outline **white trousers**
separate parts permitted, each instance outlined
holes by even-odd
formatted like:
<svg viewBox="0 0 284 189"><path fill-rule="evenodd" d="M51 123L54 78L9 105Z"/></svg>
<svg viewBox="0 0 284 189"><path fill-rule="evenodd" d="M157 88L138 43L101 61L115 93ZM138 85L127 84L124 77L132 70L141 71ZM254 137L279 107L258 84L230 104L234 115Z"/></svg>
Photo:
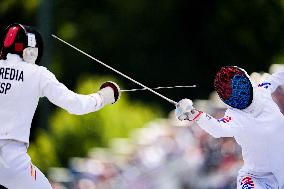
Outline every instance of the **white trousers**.
<svg viewBox="0 0 284 189"><path fill-rule="evenodd" d="M27 153L27 147L25 143L20 142L12 140L0 140L0 185L2 185L9 189L52 189L52 188L48 180L40 170L31 163L31 159Z"/></svg>
<svg viewBox="0 0 284 189"><path fill-rule="evenodd" d="M280 189L278 182L275 176L271 173L266 173L250 172L240 171L239 174L237 182L237 189Z"/></svg>

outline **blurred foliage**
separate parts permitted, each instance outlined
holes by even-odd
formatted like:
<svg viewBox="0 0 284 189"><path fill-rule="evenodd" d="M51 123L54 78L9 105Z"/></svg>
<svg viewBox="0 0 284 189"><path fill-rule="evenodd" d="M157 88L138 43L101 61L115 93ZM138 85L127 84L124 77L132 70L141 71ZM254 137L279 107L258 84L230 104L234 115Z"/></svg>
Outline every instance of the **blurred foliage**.
<svg viewBox="0 0 284 189"><path fill-rule="evenodd" d="M1 19L0 26L5 25L16 22L29 25L35 25L37 9L39 6L41 1L39 0L4 0L0 2L0 13ZM33 24L28 24L32 22Z"/></svg>
<svg viewBox="0 0 284 189"><path fill-rule="evenodd" d="M109 105L96 112L85 115L72 115L62 109L58 109L51 117L50 122L50 128L46 131L39 130L35 138L35 142L30 145L29 153L34 161L34 163L44 170L48 167L58 165L66 165L70 157L80 157L85 155L91 147L107 147L110 139L118 137L129 137L129 132L135 128L143 127L145 123L150 121L157 117L163 116L158 107L149 106L142 103L130 101L125 93L123 93L120 100L113 105ZM89 94L94 92L104 81L113 80L109 77L93 77L85 76L80 79L76 92L83 94Z"/></svg>
<svg viewBox="0 0 284 189"><path fill-rule="evenodd" d="M215 73L222 65L237 65L246 69L249 73L253 71L266 71L276 55L283 53L284 5L282 0L255 0L245 1L235 0L229 1L223 0L219 1L209 0L198 1L172 0L162 0L152 1L138 0L76 1L66 3L66 0L57 0L54 4L54 17L58 18L54 23L54 28L60 36L99 58L116 68L144 83L151 86L182 84L198 84L198 89L176 90L161 91L165 94L178 100L185 97L196 98L207 98L209 92L213 90L212 82ZM86 58L77 53L73 53L66 57L61 55L73 52L70 48L55 42L56 56L59 64L65 65L65 62L86 62L86 63L63 66L65 71L61 78L67 82L72 76L72 70L88 70L95 73L109 73L109 70L93 64L89 64ZM132 98L141 98L157 102L164 105L166 109L173 108L169 105L150 95L140 95L134 94ZM125 85L131 86L131 82L125 81ZM75 9L79 11L70 11ZM59 9L56 7L64 7Z"/></svg>
<svg viewBox="0 0 284 189"><path fill-rule="evenodd" d="M30 143L28 150L29 155L32 157L32 162L43 170L47 170L50 166L54 166L59 165L60 158L58 156L55 146L57 145L54 140L54 137L48 132L44 130L38 128L37 133L36 141L32 143Z"/></svg>

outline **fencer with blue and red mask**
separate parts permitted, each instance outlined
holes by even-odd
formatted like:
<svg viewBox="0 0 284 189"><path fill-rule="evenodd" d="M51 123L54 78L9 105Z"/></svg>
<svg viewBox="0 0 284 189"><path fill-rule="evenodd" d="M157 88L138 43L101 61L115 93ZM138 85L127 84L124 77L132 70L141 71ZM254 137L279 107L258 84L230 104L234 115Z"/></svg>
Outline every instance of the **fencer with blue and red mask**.
<svg viewBox="0 0 284 189"><path fill-rule="evenodd" d="M284 146L284 117L279 108L272 98L272 93L280 86L284 84L284 70L281 70L269 76L259 83L253 83L245 70L235 66L224 66L217 73L214 80L214 87L220 98L227 106L224 117L217 119L206 113L201 110L195 109L193 102L189 99L183 99L177 104L176 113L176 117L180 120L189 120L191 123L195 123L199 126L206 132L215 138L226 137L233 137L241 147L243 160L244 164L239 171L237 182L238 184L237 189L246 188L248 183L255 188L261 189L268 188L284 188L284 148L281 147Z"/></svg>

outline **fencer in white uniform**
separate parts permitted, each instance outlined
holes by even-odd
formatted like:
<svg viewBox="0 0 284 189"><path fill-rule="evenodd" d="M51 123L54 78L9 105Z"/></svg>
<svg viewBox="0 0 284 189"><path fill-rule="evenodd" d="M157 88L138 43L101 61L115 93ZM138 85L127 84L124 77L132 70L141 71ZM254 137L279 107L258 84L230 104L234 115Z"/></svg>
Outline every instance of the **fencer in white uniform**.
<svg viewBox="0 0 284 189"><path fill-rule="evenodd" d="M234 137L236 141L241 147L244 164L240 171L237 179L238 189L249 189L253 188L260 189L264 189L268 188L275 189L284 189L284 118L278 106L273 100L271 94L276 88L284 83L284 69L272 75L261 83L257 84L253 83L247 74L244 70L234 66L222 67L216 75L214 82L214 86L219 96L229 107L226 111L224 117L220 119L216 119L204 112L195 109L191 100L187 99L181 100L178 104L175 112L178 119L183 120L188 120L192 122L196 122L200 127L215 138L226 137Z"/></svg>
<svg viewBox="0 0 284 189"><path fill-rule="evenodd" d="M41 36L34 28L18 24L11 24L5 31L1 45L0 60L0 150L0 184L10 189L50 189L52 188L48 180L44 175L37 167L33 165L27 151L32 120L40 97L47 97L50 102L66 110L70 113L79 115L97 111L106 105L115 103L119 98L120 92L119 87L114 82L105 82L97 93L86 95L77 94L70 90L56 79L54 75L44 67L37 65L41 57L43 49Z"/></svg>

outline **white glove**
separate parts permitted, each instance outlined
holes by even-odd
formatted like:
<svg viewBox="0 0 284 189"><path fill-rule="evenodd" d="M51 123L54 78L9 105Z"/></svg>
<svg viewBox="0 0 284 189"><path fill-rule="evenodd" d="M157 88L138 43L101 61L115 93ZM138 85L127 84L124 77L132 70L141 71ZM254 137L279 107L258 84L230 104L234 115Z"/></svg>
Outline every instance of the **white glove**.
<svg viewBox="0 0 284 189"><path fill-rule="evenodd" d="M192 101L189 99L181 99L183 100L179 101L176 107L175 112L177 118L182 121L182 120L197 121L200 116L203 112L199 111L195 109L194 109Z"/></svg>
<svg viewBox="0 0 284 189"><path fill-rule="evenodd" d="M102 98L103 102L103 105L109 104L113 104L119 99L120 95L120 90L119 86L115 83L110 81L103 83L100 88L100 92L99 90L98 93Z"/></svg>

